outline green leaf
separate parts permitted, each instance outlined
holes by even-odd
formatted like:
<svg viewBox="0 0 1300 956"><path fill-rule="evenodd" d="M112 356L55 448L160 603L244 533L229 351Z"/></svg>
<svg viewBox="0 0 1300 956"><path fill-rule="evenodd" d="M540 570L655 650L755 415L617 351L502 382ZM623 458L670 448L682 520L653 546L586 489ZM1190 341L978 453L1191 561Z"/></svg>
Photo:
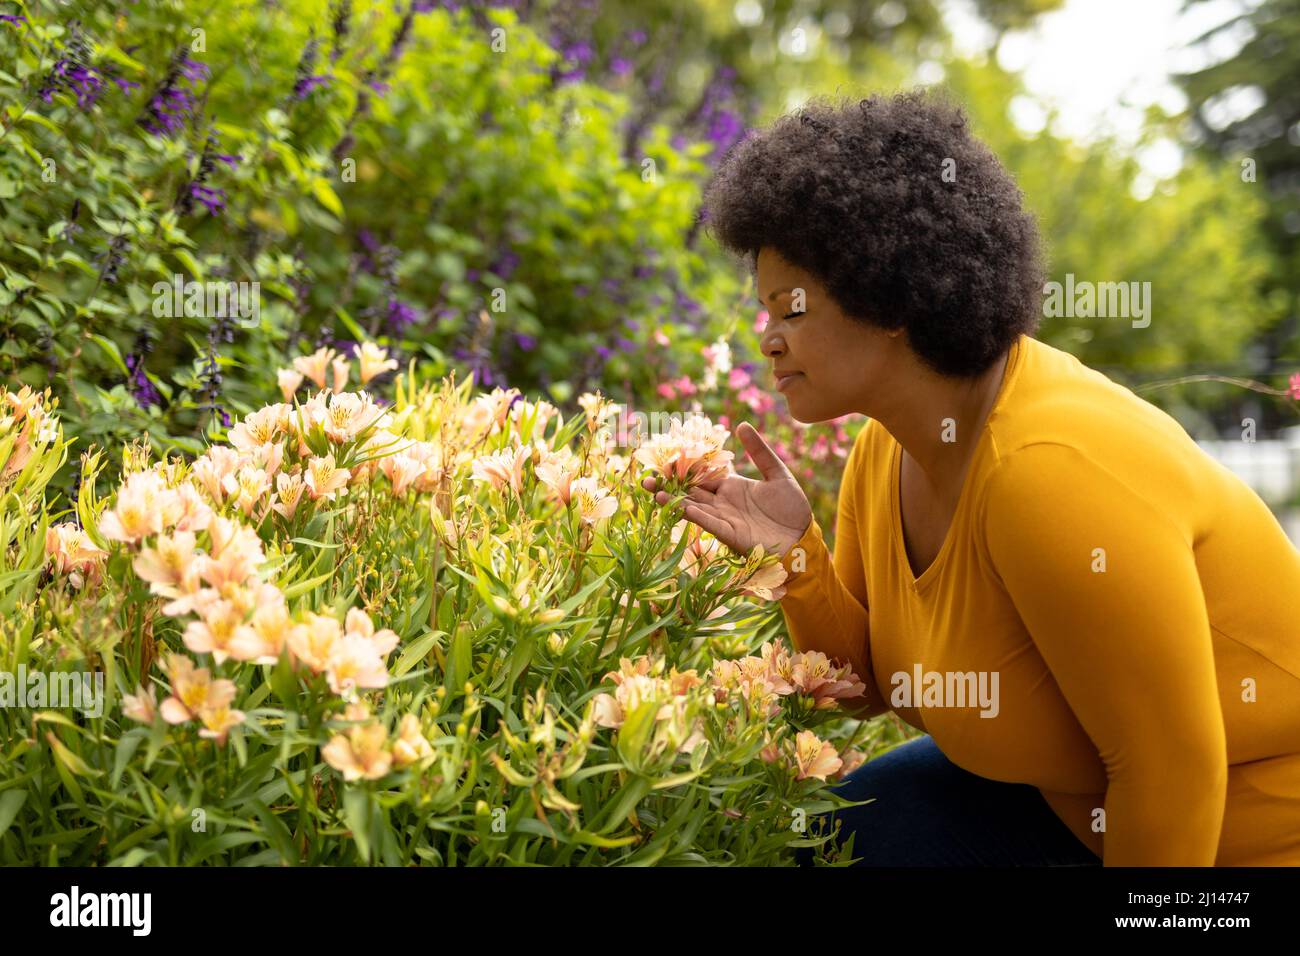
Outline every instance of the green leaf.
<svg viewBox="0 0 1300 956"><path fill-rule="evenodd" d="M29 792L25 790L10 790L0 794L0 838L4 835L13 821L26 800Z"/></svg>
<svg viewBox="0 0 1300 956"><path fill-rule="evenodd" d="M340 219L344 217L344 213L342 203L328 181L323 178L317 178L312 181L312 192L316 199L328 210Z"/></svg>
<svg viewBox="0 0 1300 956"><path fill-rule="evenodd" d="M368 863L370 859L369 823L370 807L369 793L363 789L344 784L344 818L351 832L362 860Z"/></svg>

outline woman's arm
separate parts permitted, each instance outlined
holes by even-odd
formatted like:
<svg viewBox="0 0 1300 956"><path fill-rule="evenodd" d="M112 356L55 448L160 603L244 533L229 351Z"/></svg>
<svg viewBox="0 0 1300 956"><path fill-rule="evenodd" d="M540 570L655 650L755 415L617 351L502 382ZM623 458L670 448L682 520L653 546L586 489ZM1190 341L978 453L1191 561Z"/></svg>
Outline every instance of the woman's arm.
<svg viewBox="0 0 1300 956"><path fill-rule="evenodd" d="M984 501L984 533L988 556L1071 709L1097 749L1107 772L1103 863L1109 866L1213 866L1224 814L1228 771L1225 736L1207 611L1190 539L1151 498L1162 494L1162 488L1141 493L1071 446L1044 442L1013 451L988 481Z"/></svg>
<svg viewBox="0 0 1300 956"><path fill-rule="evenodd" d="M835 552L831 556L815 516L797 543L781 559L787 574L786 593L780 604L797 651L820 651L828 657L849 663L867 688L862 700L846 709L857 718L875 717L892 709L877 689L871 669L865 571L859 542L855 498L862 476L858 473L863 461L859 451L862 442L856 440L846 461L838 495Z"/></svg>

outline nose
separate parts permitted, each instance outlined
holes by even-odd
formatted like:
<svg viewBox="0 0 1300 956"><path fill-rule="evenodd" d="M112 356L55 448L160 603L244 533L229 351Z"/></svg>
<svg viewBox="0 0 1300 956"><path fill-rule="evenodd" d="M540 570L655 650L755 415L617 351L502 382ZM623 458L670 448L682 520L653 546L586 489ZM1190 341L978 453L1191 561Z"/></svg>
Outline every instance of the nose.
<svg viewBox="0 0 1300 956"><path fill-rule="evenodd" d="M785 353L786 349L783 337L772 326L770 321L768 327L760 337L760 350L765 357L775 359Z"/></svg>

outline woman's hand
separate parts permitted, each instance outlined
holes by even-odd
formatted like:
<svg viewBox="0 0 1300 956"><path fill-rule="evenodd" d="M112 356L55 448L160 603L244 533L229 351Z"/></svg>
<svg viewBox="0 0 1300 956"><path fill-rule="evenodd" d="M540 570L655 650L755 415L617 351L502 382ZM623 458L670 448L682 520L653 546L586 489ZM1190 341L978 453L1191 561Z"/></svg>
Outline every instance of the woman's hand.
<svg viewBox="0 0 1300 956"><path fill-rule="evenodd" d="M812 512L806 496L792 474L752 425L743 422L736 431L748 456L762 475L761 481L737 475L703 482L692 488L683 504L683 517L696 524L735 551L747 554L757 543L783 557L801 538L812 520ZM655 493L655 502L663 506L670 500L654 477L648 477L641 483L646 490Z"/></svg>

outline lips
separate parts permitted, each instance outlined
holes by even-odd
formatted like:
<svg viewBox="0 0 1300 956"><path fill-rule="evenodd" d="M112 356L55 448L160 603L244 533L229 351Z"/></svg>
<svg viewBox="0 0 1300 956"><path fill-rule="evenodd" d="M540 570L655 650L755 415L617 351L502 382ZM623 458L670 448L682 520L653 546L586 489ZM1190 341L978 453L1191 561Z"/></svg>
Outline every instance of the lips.
<svg viewBox="0 0 1300 956"><path fill-rule="evenodd" d="M803 373L799 372L774 372L776 383L776 387L778 391L783 391L793 382L801 377Z"/></svg>

